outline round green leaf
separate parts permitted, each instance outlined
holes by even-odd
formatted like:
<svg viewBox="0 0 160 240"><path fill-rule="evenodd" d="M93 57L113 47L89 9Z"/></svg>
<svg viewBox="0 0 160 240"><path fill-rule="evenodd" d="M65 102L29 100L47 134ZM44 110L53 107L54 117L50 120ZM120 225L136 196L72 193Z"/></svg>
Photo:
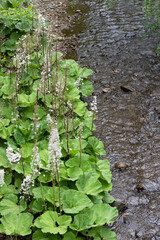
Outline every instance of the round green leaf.
<svg viewBox="0 0 160 240"><path fill-rule="evenodd" d="M91 201L85 194L75 190L66 190L62 195L62 200L63 208L64 212L69 213L77 213L81 211L82 210L87 207L90 207L94 204Z"/></svg>
<svg viewBox="0 0 160 240"><path fill-rule="evenodd" d="M100 173L101 171L102 178L108 182L109 183L111 183L112 174L111 174L109 161L107 160L99 160L97 163L97 165L99 169Z"/></svg>
<svg viewBox="0 0 160 240"><path fill-rule="evenodd" d="M87 172L80 176L78 182L77 180L76 185L78 189L78 190L84 193L91 195L96 195L101 192L103 191L102 186L102 184L98 181L99 175L97 174L95 174L91 172Z"/></svg>
<svg viewBox="0 0 160 240"><path fill-rule="evenodd" d="M0 211L1 215L6 215L6 214L14 212L16 214L18 214L26 209L26 205L17 205L18 199L18 197L16 195L12 194L8 195L7 197L3 198L1 202L0 203Z"/></svg>
<svg viewBox="0 0 160 240"><path fill-rule="evenodd" d="M6 155L6 149L1 147L0 148L0 166L2 166L6 168L10 166L10 164Z"/></svg>
<svg viewBox="0 0 160 240"><path fill-rule="evenodd" d="M21 213L18 215L13 213L9 213L1 218L2 228L3 226L3 232L8 235L18 235L25 236L30 234L31 233L31 229L30 228L32 224L33 217L32 214L28 213Z"/></svg>
<svg viewBox="0 0 160 240"><path fill-rule="evenodd" d="M68 175L73 181L77 179L78 179L81 174L83 174L83 172L81 168L77 167L72 167L68 169L67 170Z"/></svg>
<svg viewBox="0 0 160 240"><path fill-rule="evenodd" d="M63 215L59 217L58 216L57 212L49 211L46 212L36 219L34 225L39 228L41 228L42 232L46 233L57 234L57 233L64 234L67 230L68 227L71 222L72 219L71 216Z"/></svg>

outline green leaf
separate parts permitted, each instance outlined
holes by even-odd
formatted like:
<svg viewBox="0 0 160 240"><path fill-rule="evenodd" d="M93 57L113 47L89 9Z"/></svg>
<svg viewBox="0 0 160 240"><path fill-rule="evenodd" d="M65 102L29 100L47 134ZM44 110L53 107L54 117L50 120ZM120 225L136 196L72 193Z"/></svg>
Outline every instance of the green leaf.
<svg viewBox="0 0 160 240"><path fill-rule="evenodd" d="M39 199L43 199L48 201L49 202L53 204L54 202L54 200L52 199L56 198L55 199L56 206L59 206L59 191L58 187L55 187L55 193L54 191L55 197L53 198L53 188L48 186L43 186L41 187L43 188L39 187L33 189L34 198ZM62 186L61 191L61 193L62 195L64 190ZM43 192L43 197L42 195Z"/></svg>
<svg viewBox="0 0 160 240"><path fill-rule="evenodd" d="M91 95L93 92L93 87L90 81L89 81L85 79L86 80L83 80L81 85L79 89L79 91L83 94L81 95L87 96Z"/></svg>
<svg viewBox="0 0 160 240"><path fill-rule="evenodd" d="M84 193L91 195L96 195L101 192L103 191L102 186L102 184L98 181L99 175L97 174L92 173L94 172L87 172L80 176L78 182L77 180L76 185L78 189L78 190Z"/></svg>
<svg viewBox="0 0 160 240"><path fill-rule="evenodd" d="M12 5L14 8L21 5L22 4L24 0L17 0L19 1L15 0L8 0Z"/></svg>
<svg viewBox="0 0 160 240"><path fill-rule="evenodd" d="M22 94L18 94L18 103L19 103L21 107L25 107L34 105L36 101L36 97L37 93L35 92L33 92L29 95L27 95L23 93Z"/></svg>
<svg viewBox="0 0 160 240"><path fill-rule="evenodd" d="M91 170L90 159L90 155L89 155L82 153L81 156L81 169L86 172L87 171L89 172ZM65 162L66 166L71 167L79 167L80 165L80 155L79 153L77 154L72 158L70 158L67 162L66 160L66 164Z"/></svg>
<svg viewBox="0 0 160 240"><path fill-rule="evenodd" d="M73 181L78 179L80 175L84 174L83 173L82 169L78 167L72 167L68 169L67 170L68 175Z"/></svg>
<svg viewBox="0 0 160 240"><path fill-rule="evenodd" d="M78 214L74 216L74 221L70 226L71 229L76 231L80 231L91 228L93 224L92 214L91 216L90 212L89 211L89 215L87 211L87 213Z"/></svg>
<svg viewBox="0 0 160 240"><path fill-rule="evenodd" d="M72 154L72 156L78 153L79 151L80 153L80 144L79 139L69 139L68 143L69 147L69 152L71 156ZM85 148L87 145L87 141L83 140L81 140L81 150ZM67 140L65 140L67 139L63 140L63 146L67 152Z"/></svg>
<svg viewBox="0 0 160 240"><path fill-rule="evenodd" d="M77 231L81 231L93 227L101 226L105 224L113 223L115 218L118 214L118 212L116 208L111 206L107 204L94 204L92 208L85 211L84 213L78 214L74 217L74 221L73 224L71 224L70 228Z"/></svg>
<svg viewBox="0 0 160 240"><path fill-rule="evenodd" d="M105 152L103 143L96 138L96 137L93 136L88 138L88 142L91 146L96 154L102 155L106 155L106 152Z"/></svg>
<svg viewBox="0 0 160 240"><path fill-rule="evenodd" d="M48 236L46 236L48 235L44 233L39 230L38 230L34 232L32 238L32 240L49 240Z"/></svg>
<svg viewBox="0 0 160 240"><path fill-rule="evenodd" d="M25 162L24 160L23 163L25 175L26 176L30 174L32 170L31 167L31 163L32 159L30 156L29 158L25 158ZM19 162L15 164L13 164L11 165L11 169L14 170L19 173L23 173L22 161Z"/></svg>
<svg viewBox="0 0 160 240"><path fill-rule="evenodd" d="M13 193L14 190L10 188L10 187L6 185L6 183L1 187L0 188L0 198L1 198L8 195Z"/></svg>
<svg viewBox="0 0 160 240"><path fill-rule="evenodd" d="M39 152L40 159L44 161L46 164L47 166L49 159L49 153L47 149L45 149Z"/></svg>
<svg viewBox="0 0 160 240"><path fill-rule="evenodd" d="M93 72L92 70L85 67L82 69L82 71L80 77L85 78L86 78L94 73Z"/></svg>
<svg viewBox="0 0 160 240"><path fill-rule="evenodd" d="M103 191L111 191L112 189L112 183L108 183L106 180L100 179L100 181L102 185Z"/></svg>
<svg viewBox="0 0 160 240"><path fill-rule="evenodd" d="M115 218L118 214L118 211L116 207L112 207L108 204L98 204L94 205L90 211L91 211L93 215L92 215L94 222L95 225L100 226L104 225L105 223L110 224L108 223L113 223Z"/></svg>
<svg viewBox="0 0 160 240"><path fill-rule="evenodd" d="M97 163L98 168L101 173L101 177L109 183L111 183L112 174L111 174L109 161L107 160L99 160Z"/></svg>
<svg viewBox="0 0 160 240"><path fill-rule="evenodd" d="M76 235L72 232L69 232L65 233L63 240L76 240Z"/></svg>
<svg viewBox="0 0 160 240"><path fill-rule="evenodd" d="M83 234L88 237L91 237L96 240L101 240L102 238L106 240L116 240L117 238L116 239L116 234L110 230L105 227L101 226L103 227L98 227L94 228L89 231L87 230L88 231L83 231Z"/></svg>
<svg viewBox="0 0 160 240"><path fill-rule="evenodd" d="M42 186L42 190L41 187L34 188L32 192L33 192L34 196L34 198L39 199L39 198L42 199L42 193L44 197L45 200L46 198L47 193L51 190L50 189L52 190L52 187L46 186Z"/></svg>
<svg viewBox="0 0 160 240"><path fill-rule="evenodd" d="M3 198L1 202L0 203L0 211L1 215L6 215L6 214L14 212L16 214L18 214L26 209L26 205L17 205L18 201L18 197L16 195L12 194L8 195L7 197Z"/></svg>
<svg viewBox="0 0 160 240"><path fill-rule="evenodd" d="M31 229L30 228L32 224L33 217L32 214L28 213L22 213L18 214L18 215L13 213L9 213L1 218L2 228L3 226L3 232L8 235L18 235L25 236L30 234L31 233Z"/></svg>
<svg viewBox="0 0 160 240"><path fill-rule="evenodd" d="M32 210L32 211L36 213L41 212L44 210L44 203L42 199L38 199L34 200L30 207Z"/></svg>
<svg viewBox="0 0 160 240"><path fill-rule="evenodd" d="M25 143L27 144L23 145L22 150L22 157L25 158L26 158L32 155L33 153L33 148L34 144L32 143Z"/></svg>
<svg viewBox="0 0 160 240"><path fill-rule="evenodd" d="M41 228L42 232L47 233L58 234L56 233L63 234L67 231L67 229L70 224L72 219L71 216L63 215L59 217L58 216L57 212L49 211L46 212L36 219L34 225L39 228Z"/></svg>
<svg viewBox="0 0 160 240"><path fill-rule="evenodd" d="M61 240L61 237L57 235L53 234L55 235L47 233L44 233L39 230L38 230L34 232L32 236L32 240L54 240L52 239L57 240Z"/></svg>
<svg viewBox="0 0 160 240"><path fill-rule="evenodd" d="M111 196L108 192L105 192L104 198L103 198L105 203L113 203L115 200L115 198Z"/></svg>
<svg viewBox="0 0 160 240"><path fill-rule="evenodd" d="M74 101L73 109L74 111L77 115L82 116L84 115L87 109L86 110L87 103L85 103L79 100L75 100L77 101Z"/></svg>
<svg viewBox="0 0 160 240"><path fill-rule="evenodd" d="M15 129L14 133L14 137L16 141L16 142L19 146L23 146L25 143L25 139L23 135L19 129Z"/></svg>
<svg viewBox="0 0 160 240"><path fill-rule="evenodd" d="M1 147L0 148L0 166L3 166L5 168L9 167L10 165L9 161L6 155L6 149L5 149Z"/></svg>
<svg viewBox="0 0 160 240"><path fill-rule="evenodd" d="M62 195L62 199L63 209L65 213L77 213L81 211L82 210L87 207L91 207L93 205L91 201L85 194L75 190L66 190Z"/></svg>

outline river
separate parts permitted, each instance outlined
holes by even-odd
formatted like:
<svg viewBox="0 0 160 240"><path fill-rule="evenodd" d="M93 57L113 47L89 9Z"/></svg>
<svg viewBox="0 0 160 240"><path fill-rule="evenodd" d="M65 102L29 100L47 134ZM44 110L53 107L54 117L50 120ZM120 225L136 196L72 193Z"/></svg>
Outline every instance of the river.
<svg viewBox="0 0 160 240"><path fill-rule="evenodd" d="M74 21L70 30L67 29L63 31L67 36L77 35L77 44L75 48L69 47L66 58L73 58L78 61L81 65L92 69L94 73L91 79L94 87L94 95L96 95L98 100L98 110L95 135L104 143L108 158L110 162L113 176L113 189L112 194L116 199L117 204L120 211L119 217L111 228L117 233L117 240L132 240L136 239L147 240L160 240L160 144L160 58L156 54L156 49L158 41L155 34L145 35L144 25L145 21L142 9L142 0L123 0L115 1L113 5L108 7L105 0L81 0L77 1L72 1L71 5L68 9L68 14L75 16ZM92 100L91 96L88 100L88 103Z"/></svg>

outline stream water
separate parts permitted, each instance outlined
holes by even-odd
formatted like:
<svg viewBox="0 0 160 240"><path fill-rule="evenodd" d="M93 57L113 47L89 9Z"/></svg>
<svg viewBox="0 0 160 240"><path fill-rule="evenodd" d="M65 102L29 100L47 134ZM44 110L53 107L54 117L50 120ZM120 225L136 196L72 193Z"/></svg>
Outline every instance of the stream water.
<svg viewBox="0 0 160 240"><path fill-rule="evenodd" d="M67 13L76 16L74 21L70 30L63 30L67 37L76 34L78 41L75 48L70 47L65 58L73 58L80 62L81 66L85 66L92 69L94 73L91 79L94 87L94 93L98 99L98 113L96 123L96 136L103 141L111 167L113 178L113 189L112 194L116 199L121 213L119 217L111 228L117 233L117 239L122 240L131 240L135 239L148 240L160 240L160 123L160 58L155 54L158 40L155 35L144 36L144 18L142 10L142 0L119 0L114 3L112 7L107 9L106 0L80 0L76 2L72 1ZM92 100L91 96L88 101Z"/></svg>

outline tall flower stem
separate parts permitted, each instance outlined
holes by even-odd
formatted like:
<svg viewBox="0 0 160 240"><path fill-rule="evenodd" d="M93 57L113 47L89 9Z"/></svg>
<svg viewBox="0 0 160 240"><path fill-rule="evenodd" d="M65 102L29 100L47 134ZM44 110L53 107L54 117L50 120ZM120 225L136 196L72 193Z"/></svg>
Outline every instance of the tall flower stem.
<svg viewBox="0 0 160 240"><path fill-rule="evenodd" d="M57 163L56 164L56 172L58 184L59 196L59 202L60 216L62 212L61 203L61 193L60 186L59 173Z"/></svg>
<svg viewBox="0 0 160 240"><path fill-rule="evenodd" d="M55 199L55 177L53 176L52 184L53 194L53 209L56 210Z"/></svg>

